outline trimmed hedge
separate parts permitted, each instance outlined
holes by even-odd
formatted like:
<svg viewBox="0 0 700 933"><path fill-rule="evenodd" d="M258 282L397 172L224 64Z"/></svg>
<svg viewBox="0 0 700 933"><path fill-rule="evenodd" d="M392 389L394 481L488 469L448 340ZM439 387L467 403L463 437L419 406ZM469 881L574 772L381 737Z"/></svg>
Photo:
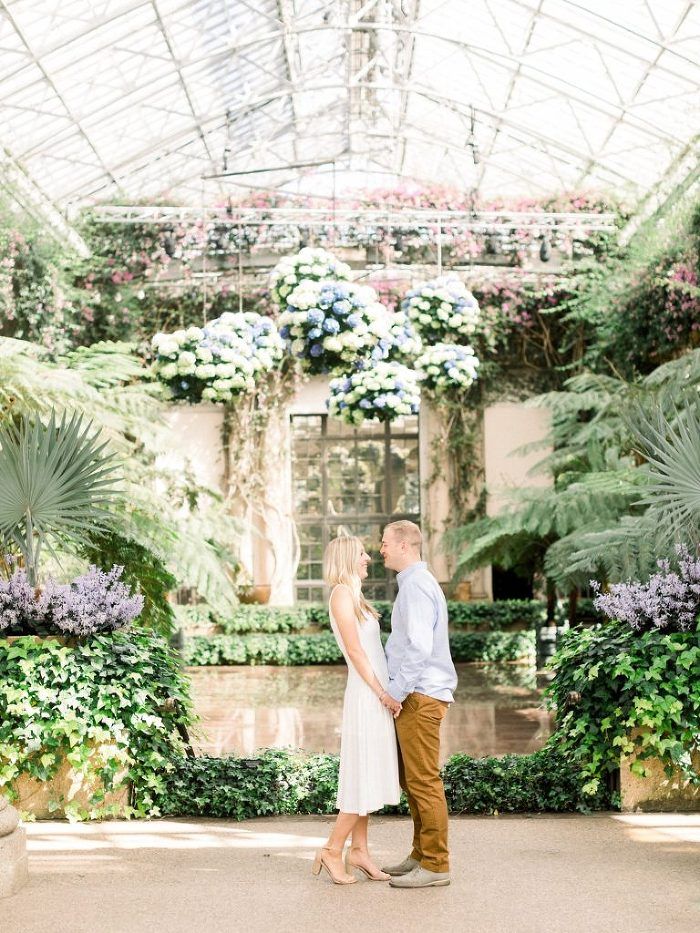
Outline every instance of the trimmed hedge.
<svg viewBox="0 0 700 933"><path fill-rule="evenodd" d="M279 634L287 634L301 631L315 625L313 614L308 612L305 607L281 607L251 604L239 604L233 615L225 619L215 617L206 606L199 605L175 606L176 617L182 627L217 625L223 633L228 635L254 633Z"/></svg>
<svg viewBox="0 0 700 933"><path fill-rule="evenodd" d="M502 601L472 601L468 602L448 601L448 615L450 627L454 629L478 629L484 631L496 631L516 627L525 629L534 628L539 621L545 621L546 607L543 602L536 600L504 600ZM372 603L380 615L380 625L383 631L390 631L392 603L387 601L376 601ZM323 628L328 628L328 609L322 605L307 606L307 611L312 622Z"/></svg>
<svg viewBox="0 0 700 933"><path fill-rule="evenodd" d="M240 665L264 665L295 666L319 664L338 664L344 661L332 632L321 632L316 634L276 635L230 635L196 636L186 641L181 655L185 664L195 666ZM454 662L495 662L533 660L535 652L534 632L507 632L450 633L450 644Z"/></svg>
<svg viewBox="0 0 700 933"><path fill-rule="evenodd" d="M241 820L262 816L292 813L311 814L330 814L335 811L339 759L333 755L302 756L290 751L268 749L255 759L213 758L180 759L162 783L157 804L162 815L219 817ZM473 759L466 755L456 755L449 759L442 772L449 809L455 813L537 812L567 812L609 808L611 801L606 790L593 797L582 793L582 781L575 766L554 748L546 747L530 755L511 755L500 758ZM404 796L398 806L385 808L382 813L408 813Z"/></svg>
<svg viewBox="0 0 700 933"><path fill-rule="evenodd" d="M181 627L216 625L225 635L260 634L290 634L317 629L328 632L329 626L328 612L326 604L312 604L287 607L241 604L229 618L217 618L204 606L175 606L175 612ZM503 600L499 601L447 602L451 630L501 631L511 629L533 629L545 620L547 606L540 600ZM585 625L603 621L602 616L595 610L591 599L580 599L577 611L577 622ZM383 631L390 632L392 603L387 601L377 601L373 604L380 614L380 625ZM566 602L557 604L556 621L559 626L566 621Z"/></svg>

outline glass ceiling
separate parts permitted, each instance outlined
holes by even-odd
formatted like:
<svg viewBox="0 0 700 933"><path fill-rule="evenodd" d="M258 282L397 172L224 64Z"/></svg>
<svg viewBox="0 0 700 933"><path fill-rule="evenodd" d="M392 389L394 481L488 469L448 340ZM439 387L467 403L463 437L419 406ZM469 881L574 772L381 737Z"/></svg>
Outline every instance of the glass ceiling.
<svg viewBox="0 0 700 933"><path fill-rule="evenodd" d="M323 194L355 187L391 187L401 180L477 189L482 198L543 195L565 189L613 189L634 201L669 181L693 156L700 125L700 5L688 0L336 0L7 0L0 4L0 183L65 215L86 204L159 198L195 206L265 187Z"/></svg>

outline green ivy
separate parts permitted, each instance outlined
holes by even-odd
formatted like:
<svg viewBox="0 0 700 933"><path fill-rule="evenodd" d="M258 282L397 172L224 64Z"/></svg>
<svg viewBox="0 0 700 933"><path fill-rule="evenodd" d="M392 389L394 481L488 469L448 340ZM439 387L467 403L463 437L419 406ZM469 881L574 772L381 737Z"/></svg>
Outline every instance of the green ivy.
<svg viewBox="0 0 700 933"><path fill-rule="evenodd" d="M164 815L217 817L240 820L276 814L329 814L334 813L338 778L338 757L334 755L317 755L306 757L291 751L269 749L254 759L216 758L181 759L167 776L157 799L158 808ZM442 772L449 809L455 813L529 812L539 811L562 812L609 807L608 795L602 792L593 797L584 794L576 768L556 750L548 747L530 755L475 759L465 755L456 755L449 759ZM382 813L408 813L403 795L399 805L385 808Z"/></svg>
<svg viewBox="0 0 700 933"><path fill-rule="evenodd" d="M0 639L0 786L16 797L13 783L21 774L48 782L66 759L93 786L101 786L86 809L68 800L63 808L70 819L97 818L114 814L104 803L104 793L131 783L133 797L125 815L159 816L155 800L176 758L185 752L178 728L187 727L193 719L188 681L183 677L178 661L161 636L149 630L132 629L68 644L53 638L20 637L14 640ZM99 756L93 752L95 746L103 746ZM57 810L64 802L57 800L52 803Z"/></svg>
<svg viewBox="0 0 700 933"><path fill-rule="evenodd" d="M677 767L693 784L700 784L700 775L694 770L691 756L700 750L700 626L693 632L665 634L656 630L636 634L629 626L613 623L589 630L573 630L565 635L552 663L556 676L547 689L550 702L558 711L558 729L553 739L560 751L576 764L587 794L599 794L607 774L619 768L621 754L636 753L631 770L644 777L644 758L661 758L669 777Z"/></svg>
<svg viewBox="0 0 700 933"><path fill-rule="evenodd" d="M187 640L183 650L183 659L186 664L203 666L222 665L270 665L293 666L342 663L343 657L331 632L321 632L314 634L296 634L288 635L268 634L196 636ZM486 661L491 662L533 660L535 650L534 631L514 632L455 632L450 634L450 647L454 662Z"/></svg>

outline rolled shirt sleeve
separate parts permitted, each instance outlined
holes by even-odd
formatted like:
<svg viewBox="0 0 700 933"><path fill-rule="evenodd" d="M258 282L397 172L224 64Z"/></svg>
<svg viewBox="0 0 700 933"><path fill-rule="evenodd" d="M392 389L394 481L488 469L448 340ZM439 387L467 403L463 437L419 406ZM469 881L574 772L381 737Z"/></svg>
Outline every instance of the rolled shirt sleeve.
<svg viewBox="0 0 700 933"><path fill-rule="evenodd" d="M403 651L400 666L390 679L387 690L392 697L400 702L415 690L427 665L430 661L433 652L434 630L437 619L437 608L431 595L423 589L419 583L410 580L401 588L397 600L402 623Z"/></svg>

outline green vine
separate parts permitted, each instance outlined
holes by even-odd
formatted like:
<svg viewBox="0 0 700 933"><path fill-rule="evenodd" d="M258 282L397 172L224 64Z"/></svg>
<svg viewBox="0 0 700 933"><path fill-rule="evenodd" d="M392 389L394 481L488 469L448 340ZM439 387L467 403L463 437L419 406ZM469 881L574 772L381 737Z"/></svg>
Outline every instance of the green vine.
<svg viewBox="0 0 700 933"><path fill-rule="evenodd" d="M180 670L179 661L161 637L151 631L134 629L72 643L50 638L20 637L15 640L0 639L0 790L9 791L10 800L17 799L17 780L24 776L43 782L50 781L66 761L93 792L86 804L76 799L62 799L55 793L48 807L64 811L69 819L91 819L112 816L159 816L155 800L175 759L185 752L181 731L194 721L188 685ZM130 803L123 811L106 801L106 794L128 786L132 789Z"/></svg>

